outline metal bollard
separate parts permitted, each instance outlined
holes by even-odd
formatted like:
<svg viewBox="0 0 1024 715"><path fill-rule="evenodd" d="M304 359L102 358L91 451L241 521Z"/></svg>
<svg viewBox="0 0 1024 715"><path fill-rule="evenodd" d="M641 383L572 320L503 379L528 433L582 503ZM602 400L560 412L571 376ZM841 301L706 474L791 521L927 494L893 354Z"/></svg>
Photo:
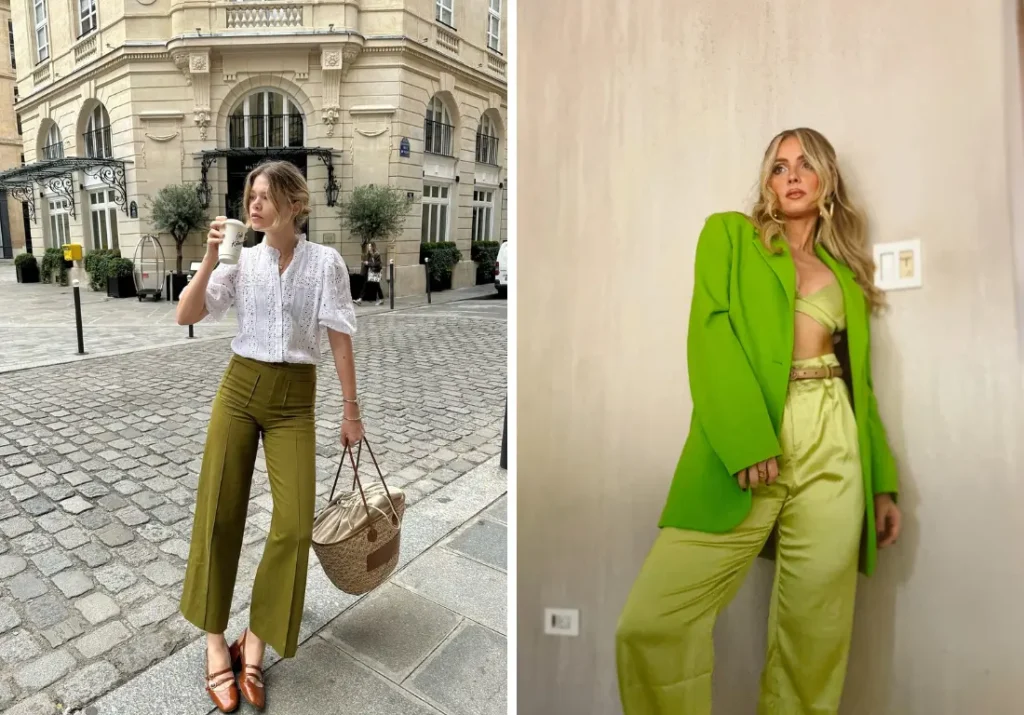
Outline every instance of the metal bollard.
<svg viewBox="0 0 1024 715"><path fill-rule="evenodd" d="M507 470L507 430L508 416L507 397L506 399L505 412L500 455L500 467Z"/></svg>
<svg viewBox="0 0 1024 715"><path fill-rule="evenodd" d="M193 324L188 324L188 335L189 339L194 338L194 328ZM192 278L191 274L187 276L187 283L191 283L190 282ZM180 295L179 298L180 300Z"/></svg>
<svg viewBox="0 0 1024 715"><path fill-rule="evenodd" d="M395 305L395 295L394 272L394 259L389 259L389 289L390 309L394 311Z"/></svg>
<svg viewBox="0 0 1024 715"><path fill-rule="evenodd" d="M432 303L431 285L430 268L430 258L426 256L425 260L426 284L426 289L428 300L428 304Z"/></svg>
<svg viewBox="0 0 1024 715"><path fill-rule="evenodd" d="M73 289L75 312L77 338L78 350L78 354L85 355L80 295L80 281L77 279L73 279Z"/></svg>

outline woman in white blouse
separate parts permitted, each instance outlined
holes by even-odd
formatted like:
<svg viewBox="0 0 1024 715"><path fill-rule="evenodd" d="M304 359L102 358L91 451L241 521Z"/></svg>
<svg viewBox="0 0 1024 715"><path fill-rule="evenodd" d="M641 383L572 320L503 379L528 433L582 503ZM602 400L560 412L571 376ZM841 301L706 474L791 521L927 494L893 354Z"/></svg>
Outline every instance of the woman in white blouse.
<svg viewBox="0 0 1024 715"><path fill-rule="evenodd" d="M358 444L364 435L357 395L352 342L355 318L347 267L336 249L308 242L297 230L308 214L309 193L303 176L291 163L277 161L259 165L247 177L243 199L246 224L266 234L263 243L243 249L236 265L218 265L218 246L223 238L224 216L211 222L204 261L182 295L177 310L178 324L193 324L205 318L220 320L233 303L237 310L238 332L232 343L233 353L213 404L200 476L190 553L180 607L185 618L207 633L206 690L221 712L231 712L238 706L239 694L259 710L266 706L261 662L267 642L285 659L295 656L303 607L316 492L314 411L321 336L326 330L345 402L340 435L343 446ZM242 542L254 464L262 435L273 504L270 531L253 586L249 629L229 648L225 639Z"/></svg>

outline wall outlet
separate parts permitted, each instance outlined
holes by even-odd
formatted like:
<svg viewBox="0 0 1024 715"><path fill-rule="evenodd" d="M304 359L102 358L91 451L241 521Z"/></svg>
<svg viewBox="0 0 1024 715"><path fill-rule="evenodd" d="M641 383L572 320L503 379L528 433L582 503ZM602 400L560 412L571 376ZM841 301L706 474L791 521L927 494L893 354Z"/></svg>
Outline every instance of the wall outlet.
<svg viewBox="0 0 1024 715"><path fill-rule="evenodd" d="M544 632L548 635L566 636L575 637L579 635L579 609L546 608L544 614Z"/></svg>
<svg viewBox="0 0 1024 715"><path fill-rule="evenodd" d="M922 287L922 267L921 244L919 238L900 242L873 244L875 267L874 283L883 290L897 290Z"/></svg>

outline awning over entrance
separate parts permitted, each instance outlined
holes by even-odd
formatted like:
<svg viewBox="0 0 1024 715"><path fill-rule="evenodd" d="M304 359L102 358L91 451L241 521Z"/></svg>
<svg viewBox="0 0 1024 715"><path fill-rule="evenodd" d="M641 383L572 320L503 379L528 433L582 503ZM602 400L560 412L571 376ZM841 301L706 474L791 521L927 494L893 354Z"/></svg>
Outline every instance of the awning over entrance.
<svg viewBox="0 0 1024 715"><path fill-rule="evenodd" d="M314 156L318 158L327 169L327 178L324 191L327 205L332 207L336 205L339 192L339 187L334 174L333 158L337 151L329 148L317 147L269 147L267 148L230 148L206 150L196 155L201 161L202 178L198 188L199 195L205 207L209 206L211 191L207 178L209 168L216 163L218 158L233 159L292 160L296 158Z"/></svg>
<svg viewBox="0 0 1024 715"><path fill-rule="evenodd" d="M90 176L97 177L114 191L116 204L128 214L125 172L126 161L112 158L64 157L35 163L0 172L0 191L5 191L11 196L27 204L32 221L36 222L32 186L36 185L68 200L71 218L76 218L75 185L72 172L81 171Z"/></svg>

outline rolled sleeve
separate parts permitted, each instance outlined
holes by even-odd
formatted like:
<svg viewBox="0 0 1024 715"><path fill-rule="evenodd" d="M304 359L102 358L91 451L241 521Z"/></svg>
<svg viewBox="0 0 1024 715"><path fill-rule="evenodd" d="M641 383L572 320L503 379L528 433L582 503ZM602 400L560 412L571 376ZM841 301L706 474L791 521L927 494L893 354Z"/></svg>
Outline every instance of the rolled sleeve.
<svg viewBox="0 0 1024 715"><path fill-rule="evenodd" d="M213 272L207 284L205 299L205 306L208 314L206 318L212 322L218 322L223 319L228 310L235 301L235 291L236 277L238 273L238 264L229 265L221 264Z"/></svg>
<svg viewBox="0 0 1024 715"><path fill-rule="evenodd" d="M321 327L352 335L356 334L356 323L355 310L351 294L349 273L344 260L339 253L331 249L331 255L326 263L322 296L319 308L318 322Z"/></svg>

